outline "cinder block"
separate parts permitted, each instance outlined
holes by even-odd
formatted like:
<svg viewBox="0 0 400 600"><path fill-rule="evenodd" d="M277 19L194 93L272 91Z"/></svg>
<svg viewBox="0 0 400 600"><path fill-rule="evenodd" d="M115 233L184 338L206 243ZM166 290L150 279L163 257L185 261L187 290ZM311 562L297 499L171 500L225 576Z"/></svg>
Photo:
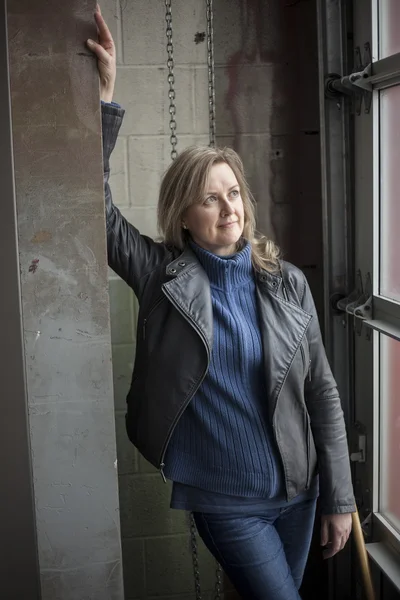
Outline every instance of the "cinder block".
<svg viewBox="0 0 400 600"><path fill-rule="evenodd" d="M157 221L157 208L155 207L146 207L142 208L132 207L128 209L122 209L122 213L127 219L131 223L139 230L142 235L146 235L154 239L158 238Z"/></svg>
<svg viewBox="0 0 400 600"><path fill-rule="evenodd" d="M275 66L266 64L262 65L241 65L229 67L216 67L217 97L216 114L218 131L219 135L225 135L243 133L268 133L271 129L271 121L276 119L276 107L283 103L283 98L276 94L277 87L275 81L277 75Z"/></svg>
<svg viewBox="0 0 400 600"><path fill-rule="evenodd" d="M157 0L135 0L135 2L122 2L122 18L124 49L124 64L147 65L159 65L166 64L167 58L166 44L167 46L165 11L165 4ZM172 20L174 55L176 64L199 63L206 62L206 40L196 43L200 37L195 35L206 31L205 3L197 0L174 0L172 7Z"/></svg>
<svg viewBox="0 0 400 600"><path fill-rule="evenodd" d="M126 110L121 130L121 135L159 135L165 133L165 113L167 109L166 80L165 68L149 67L137 68L126 67L119 70L116 85L114 97Z"/></svg>
<svg viewBox="0 0 400 600"><path fill-rule="evenodd" d="M194 70L194 114L193 133L200 134L205 134L209 135L209 99L208 76L208 69L199 67Z"/></svg>
<svg viewBox="0 0 400 600"><path fill-rule="evenodd" d="M126 345L117 345L112 347L113 374L114 390L114 399L115 409L117 410L126 411L126 397L129 390L133 370L133 366L135 355L135 348L133 344L128 344Z"/></svg>
<svg viewBox="0 0 400 600"><path fill-rule="evenodd" d="M123 564L124 578L124 587L125 597L134 600L140 600L146 596L145 587L144 543L142 540L130 539L122 539Z"/></svg>
<svg viewBox="0 0 400 600"><path fill-rule="evenodd" d="M174 55L177 64L207 64L207 45L206 34L207 29L206 18L206 3L195 0L174 0L172 5L173 9L173 33ZM166 57L165 51L164 56Z"/></svg>
<svg viewBox="0 0 400 600"><path fill-rule="evenodd" d="M243 27L246 27L246 35L250 36L252 32L242 20L242 15L246 5L240 0L218 0L218 10L214 10L214 46L215 60L216 64L230 64L231 60L235 58L237 63L241 50L243 53L243 46L244 36ZM251 4L249 6L256 6Z"/></svg>
<svg viewBox="0 0 400 600"><path fill-rule="evenodd" d="M110 163L111 172L109 181L112 193L114 203L119 207L124 206L129 206L130 202L129 197L127 153L127 138L120 136L117 140L116 145L111 156Z"/></svg>
<svg viewBox="0 0 400 600"><path fill-rule="evenodd" d="M169 509L170 504L171 486L163 482L161 477L158 473L154 475L128 475L120 477L120 504L122 537L160 536L186 532L186 523L183 512Z"/></svg>
<svg viewBox="0 0 400 600"><path fill-rule="evenodd" d="M121 135L170 135L170 117L169 108L167 72L166 68L135 68L127 67L119 70L114 98L126 109L125 117L121 129ZM201 67L177 67L175 71L176 111L176 133L178 137L182 134L203 133L208 133L208 83L206 69Z"/></svg>
<svg viewBox="0 0 400 600"><path fill-rule="evenodd" d="M134 301L134 297L132 289L121 279L109 281L110 308L111 328L111 337L113 345L126 344L133 344L135 338L136 322L134 323L133 305Z"/></svg>
<svg viewBox="0 0 400 600"><path fill-rule="evenodd" d="M285 22L283 15L283 6L276 2L248 3L240 0L219 0L214 13L215 58L216 64L239 64L255 62L275 62L287 60L287 37L286 32L292 30ZM303 44L299 38L299 44L294 43L290 44L298 50ZM295 19L293 26L295 30L300 26ZM303 26L301 33L305 30Z"/></svg>
<svg viewBox="0 0 400 600"><path fill-rule="evenodd" d="M164 136L154 137L131 137L129 139L129 159L130 187L132 195L132 206L141 208L146 207L153 207L157 206L160 185L162 176L166 165L165 156L167 151L165 147L169 147L169 139Z"/></svg>
<svg viewBox="0 0 400 600"><path fill-rule="evenodd" d="M193 573L190 540L188 535L166 537L145 540L145 553L147 588L148 595L157 596L171 594L190 594L194 592L195 586ZM213 589L215 581L215 572L216 564L214 559L200 541L199 546L199 563L200 579L202 590L209 591ZM185 512L187 527L189 523Z"/></svg>
<svg viewBox="0 0 400 600"><path fill-rule="evenodd" d="M125 64L142 65L159 65L166 63L166 37L165 4L157 0L140 0L130 1L122 0L121 6L123 41L123 52Z"/></svg>
<svg viewBox="0 0 400 600"><path fill-rule="evenodd" d="M125 412L120 412L115 414L116 433L117 455L118 463L117 463L119 475L123 475L136 473L138 470L138 452L130 441L126 432L125 421ZM119 481L124 481L124 479Z"/></svg>

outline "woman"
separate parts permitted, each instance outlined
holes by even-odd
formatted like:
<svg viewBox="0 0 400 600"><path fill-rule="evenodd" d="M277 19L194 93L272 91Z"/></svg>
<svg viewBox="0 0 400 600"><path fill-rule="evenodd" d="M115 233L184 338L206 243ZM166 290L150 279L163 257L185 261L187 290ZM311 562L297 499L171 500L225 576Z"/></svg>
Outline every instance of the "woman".
<svg viewBox="0 0 400 600"><path fill-rule="evenodd" d="M125 111L112 102L116 68L114 42L98 8L95 16L99 32L99 43L87 41L98 60L101 86L108 252L110 266L132 287L140 303L136 356L126 418L128 436L142 454L166 477L174 481L171 507L193 511L199 533L244 599L298 600L312 532L318 488L317 465L322 516L321 544L326 547L324 556L331 557L344 547L351 529L351 512L355 510L344 421L337 389L325 355L313 300L304 275L294 266L279 260L275 244L255 234L254 209L238 155L230 149L190 148L181 153L167 171L161 185L158 215L165 242L157 243L135 230L113 204L108 183L110 158Z"/></svg>

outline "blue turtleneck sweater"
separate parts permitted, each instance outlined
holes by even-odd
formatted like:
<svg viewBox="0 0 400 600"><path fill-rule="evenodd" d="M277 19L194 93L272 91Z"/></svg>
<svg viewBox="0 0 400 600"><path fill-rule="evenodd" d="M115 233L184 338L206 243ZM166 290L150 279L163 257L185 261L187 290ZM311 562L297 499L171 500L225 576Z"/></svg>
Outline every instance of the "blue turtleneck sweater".
<svg viewBox="0 0 400 600"><path fill-rule="evenodd" d="M283 497L283 483L282 466L267 417L267 398L265 382L265 371L256 297L256 291L251 258L251 248L248 243L241 252L223 259L193 244L193 249L206 272L210 281L213 310L213 345L210 364L206 377L178 423L168 448L165 463L165 475L174 481L210 492L248 498L270 498Z"/></svg>

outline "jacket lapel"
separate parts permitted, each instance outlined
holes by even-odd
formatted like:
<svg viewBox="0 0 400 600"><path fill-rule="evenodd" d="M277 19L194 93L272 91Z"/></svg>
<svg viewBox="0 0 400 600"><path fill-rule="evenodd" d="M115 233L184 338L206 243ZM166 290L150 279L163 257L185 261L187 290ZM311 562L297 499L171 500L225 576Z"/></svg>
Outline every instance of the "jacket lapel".
<svg viewBox="0 0 400 600"><path fill-rule="evenodd" d="M264 271L256 274L257 294L261 332L264 352L264 360L266 376L267 395L272 416L281 390L289 369L310 323L312 316L295 303L287 300L282 295L282 277ZM169 279L162 287L165 294L174 305L191 323L193 327L199 330L211 353L213 341L213 313L210 286L208 277L191 248L187 246L182 254L167 266L166 274Z"/></svg>
<svg viewBox="0 0 400 600"><path fill-rule="evenodd" d="M266 377L267 396L270 400L269 405L272 418L279 395L294 357L300 345L313 316L294 303L286 300L280 294L283 280L279 276L263 273L257 275L257 290L261 332L264 350L264 358Z"/></svg>
<svg viewBox="0 0 400 600"><path fill-rule="evenodd" d="M210 285L208 277L191 248L187 246L182 254L167 266L166 271L166 275L171 279L162 285L165 294L175 306L191 323L194 327L199 329L207 344L210 356L213 343L213 314Z"/></svg>

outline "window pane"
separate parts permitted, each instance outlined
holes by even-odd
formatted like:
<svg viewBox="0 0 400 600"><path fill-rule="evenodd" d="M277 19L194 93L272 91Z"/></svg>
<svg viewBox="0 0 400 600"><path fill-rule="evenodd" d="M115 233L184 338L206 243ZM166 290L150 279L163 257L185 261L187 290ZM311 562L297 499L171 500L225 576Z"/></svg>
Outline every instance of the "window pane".
<svg viewBox="0 0 400 600"><path fill-rule="evenodd" d="M400 21L400 4L399 0L380 0L379 5L380 35L380 59L395 53L400 52L400 29L399 25Z"/></svg>
<svg viewBox="0 0 400 600"><path fill-rule="evenodd" d="M381 410L380 439L381 452L380 467L380 511L396 529L400 532L400 343L386 336L380 335L380 402Z"/></svg>
<svg viewBox="0 0 400 600"><path fill-rule="evenodd" d="M380 294L394 300L400 300L400 164L399 160L400 154L400 85L381 91L380 96L381 126L381 138L380 142L381 152L380 183L381 229L381 257Z"/></svg>

